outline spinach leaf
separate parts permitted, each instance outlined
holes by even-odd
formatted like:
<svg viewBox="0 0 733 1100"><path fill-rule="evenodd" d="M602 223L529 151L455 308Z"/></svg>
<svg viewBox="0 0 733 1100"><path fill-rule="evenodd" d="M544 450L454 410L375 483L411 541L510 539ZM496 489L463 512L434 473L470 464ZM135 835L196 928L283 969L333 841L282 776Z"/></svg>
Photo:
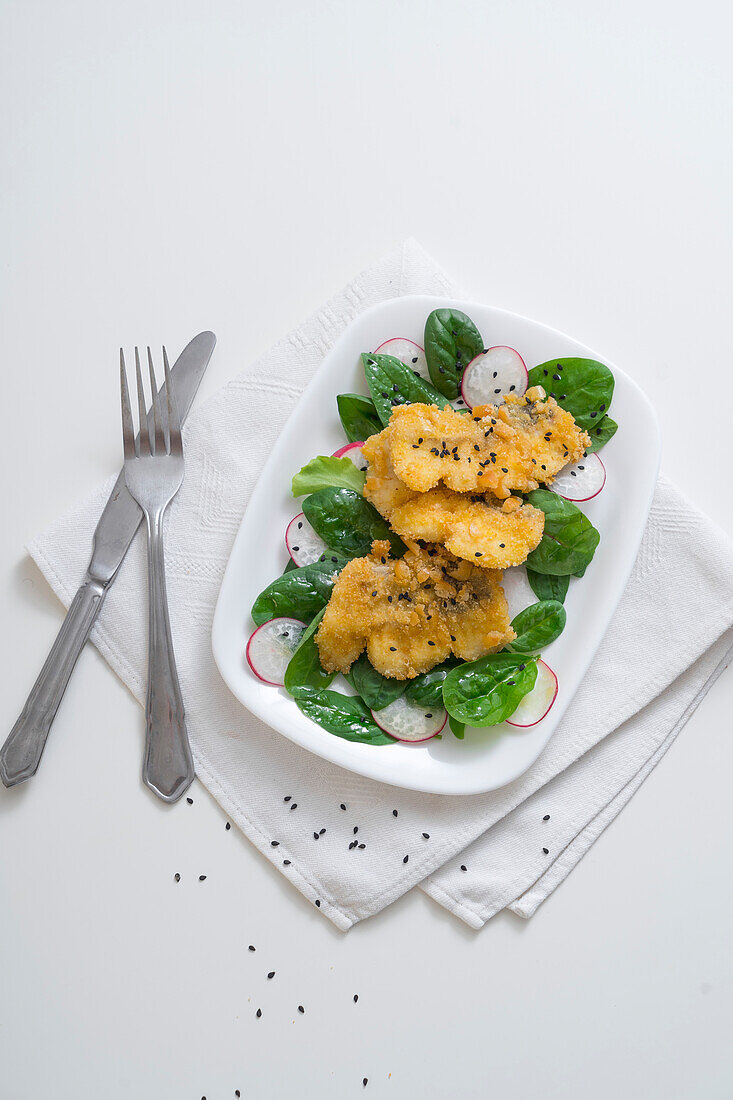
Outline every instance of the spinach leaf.
<svg viewBox="0 0 733 1100"><path fill-rule="evenodd" d="M568 590L570 579L570 575L556 576L534 572L536 571L527 567L526 572L529 583L536 596L541 600L555 600L562 604Z"/></svg>
<svg viewBox="0 0 733 1100"><path fill-rule="evenodd" d="M295 689L302 687L325 688L331 683L335 674L326 672L321 666L318 648L315 639L315 634L325 613L325 606L315 617L303 634L300 642L289 662L284 677L284 687L292 695Z"/></svg>
<svg viewBox="0 0 733 1100"><path fill-rule="evenodd" d="M606 415L600 422L588 430L591 438L591 446L586 450L586 454L591 454L598 450L610 440L617 430L618 425L611 417Z"/></svg>
<svg viewBox="0 0 733 1100"><path fill-rule="evenodd" d="M358 493L363 493L365 474L348 458L319 456L310 460L292 479L292 490L294 497L314 492L327 486L339 486L351 489Z"/></svg>
<svg viewBox="0 0 733 1100"><path fill-rule="evenodd" d="M350 557L363 556L370 552L373 539L389 540L394 557L402 556L406 548L401 539L391 531L386 522L371 504L351 489L327 487L309 496L303 501L304 514L312 526L329 547Z"/></svg>
<svg viewBox="0 0 733 1100"><path fill-rule="evenodd" d="M356 394L348 393L337 395L337 405L340 419L347 438L350 442L363 442L374 434L378 434L382 429L382 425L373 402L369 398Z"/></svg>
<svg viewBox="0 0 733 1100"><path fill-rule="evenodd" d="M541 509L545 515L544 533L539 545L528 556L526 563L528 568L536 572L558 576L576 574L578 570L585 569L592 559L600 539L599 533L581 511L573 504L551 491L538 489L528 494L527 499L530 504Z"/></svg>
<svg viewBox="0 0 733 1100"><path fill-rule="evenodd" d="M456 398L459 394L459 387L464 368L484 347L481 335L475 325L464 312L448 308L443 308L431 311L426 322L424 336L425 353L431 380L437 389L448 398Z"/></svg>
<svg viewBox="0 0 733 1100"><path fill-rule="evenodd" d="M449 727L457 739L464 739L465 733L465 725L467 724L456 720L452 715L448 715L448 721Z"/></svg>
<svg viewBox="0 0 733 1100"><path fill-rule="evenodd" d="M512 626L517 636L508 647L511 651L519 653L533 653L548 645L562 633L566 622L566 612L561 602L551 599L538 602L524 609L512 621Z"/></svg>
<svg viewBox="0 0 733 1100"><path fill-rule="evenodd" d="M487 656L471 663L466 663L451 671L446 678L443 685L444 704L450 715L462 723L474 726L486 726L498 724L510 716L523 698L534 686L537 674L536 662L532 659L516 654L504 652Z"/></svg>
<svg viewBox="0 0 733 1100"><path fill-rule="evenodd" d="M310 718L329 732L350 741L374 745L386 745L397 743L377 726L365 704L357 697L352 697L327 689L306 688L295 688L292 694L300 710Z"/></svg>
<svg viewBox="0 0 733 1100"><path fill-rule="evenodd" d="M347 562L348 558L327 552L318 562L286 572L266 587L254 602L251 612L254 621L258 626L277 616L291 616L307 622L326 605L330 597L335 577Z"/></svg>
<svg viewBox="0 0 733 1100"><path fill-rule="evenodd" d="M381 423L386 426L395 405L409 403L421 403L434 404L441 408L449 407L449 402L442 394L395 357L376 353L364 353L361 357L366 379Z"/></svg>
<svg viewBox="0 0 733 1100"><path fill-rule="evenodd" d="M352 666L346 677L370 710L380 710L401 696L405 690L405 681L384 677L373 667L366 654L362 654Z"/></svg>
<svg viewBox="0 0 733 1100"><path fill-rule="evenodd" d="M594 359L568 357L548 361L529 370L529 387L540 385L565 409L571 413L579 426L590 432L593 427L601 421L612 400L614 389L614 376L608 367Z"/></svg>
<svg viewBox="0 0 733 1100"><path fill-rule="evenodd" d="M405 692L406 698L420 706L431 707L443 707L442 686L444 681L450 670L458 666L461 662L453 657L410 681Z"/></svg>

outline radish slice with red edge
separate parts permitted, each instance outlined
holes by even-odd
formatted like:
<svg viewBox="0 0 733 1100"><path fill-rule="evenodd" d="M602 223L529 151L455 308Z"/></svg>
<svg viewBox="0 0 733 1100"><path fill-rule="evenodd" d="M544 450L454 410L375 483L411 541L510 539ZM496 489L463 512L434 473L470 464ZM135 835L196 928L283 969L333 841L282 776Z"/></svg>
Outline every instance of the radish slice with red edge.
<svg viewBox="0 0 733 1100"><path fill-rule="evenodd" d="M366 471L368 463L364 457L361 449L364 441L358 441L347 444L335 451L332 457L339 458L349 458L357 468L362 471Z"/></svg>
<svg viewBox="0 0 733 1100"><path fill-rule="evenodd" d="M536 725L547 715L555 701L558 691L558 682L554 671L542 660L538 658L537 663L538 672L534 687L521 701L511 717L505 721L510 725L524 728Z"/></svg>
<svg viewBox="0 0 733 1100"><path fill-rule="evenodd" d="M283 686L286 668L306 629L306 624L299 620L287 617L279 617L268 621L257 628L250 637L246 649L246 659L253 673L262 681L273 686Z"/></svg>
<svg viewBox="0 0 733 1100"><path fill-rule="evenodd" d="M385 354L393 356L402 362L422 378L430 380L424 349L416 343L406 338L391 338L375 349L375 354Z"/></svg>
<svg viewBox="0 0 733 1100"><path fill-rule="evenodd" d="M606 480L606 469L600 457L596 452L588 455L575 464L569 464L560 471L549 486L554 491L566 499L575 502L587 501L598 495L604 487Z"/></svg>
<svg viewBox="0 0 733 1100"><path fill-rule="evenodd" d="M498 405L503 403L505 395L509 393L520 395L524 393L528 384L528 372L523 359L516 350L507 346L494 346L479 354L470 361L464 372L461 384L461 395L466 406L472 408L482 405Z"/></svg>
<svg viewBox="0 0 733 1100"><path fill-rule="evenodd" d="M441 707L434 708L421 706L406 699L403 695L380 710L372 710L372 716L375 722L385 733L399 741L413 743L429 740L441 732L447 722L447 712Z"/></svg>
<svg viewBox="0 0 733 1100"><path fill-rule="evenodd" d="M286 530L285 537L286 548L293 562L299 567L311 564L319 560L322 554L328 549L327 545L311 526L304 513L300 513L292 519Z"/></svg>

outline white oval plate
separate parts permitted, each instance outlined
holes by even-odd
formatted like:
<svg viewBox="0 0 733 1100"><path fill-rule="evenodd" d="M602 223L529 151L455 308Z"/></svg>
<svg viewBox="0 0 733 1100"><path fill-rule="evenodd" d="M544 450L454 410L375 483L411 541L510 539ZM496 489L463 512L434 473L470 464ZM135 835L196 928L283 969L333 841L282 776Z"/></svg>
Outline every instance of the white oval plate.
<svg viewBox="0 0 733 1100"><path fill-rule="evenodd" d="M282 572L288 561L283 536L290 518L301 510L301 501L292 498L289 484L294 473L316 454L330 454L345 442L334 400L339 392L367 392L359 361L360 352L372 350L390 337L407 337L422 344L425 319L431 310L449 305L463 310L475 321L487 345L506 344L518 350L529 368L556 356L599 356L571 338L531 320L484 305L419 296L392 299L363 313L347 328L322 363L288 421L264 467L241 524L221 586L212 628L213 655L225 682L246 708L281 734L319 756L356 773L401 787L439 794L473 794L496 789L516 779L535 761L557 728L596 651L624 589L642 537L658 472L660 441L656 415L646 396L624 372L611 364L616 382L611 412L620 429L601 452L608 476L603 492L581 507L601 533L601 543L584 579L571 582L566 602L567 624L563 635L542 654L558 675L559 694L548 716L535 726L524 730L506 725L468 730L461 742L446 730L441 738L417 745L364 746L333 736L304 716L284 689L268 686L255 678L245 660L245 645L254 625L248 613L258 593ZM333 686L349 692L347 684L339 677Z"/></svg>

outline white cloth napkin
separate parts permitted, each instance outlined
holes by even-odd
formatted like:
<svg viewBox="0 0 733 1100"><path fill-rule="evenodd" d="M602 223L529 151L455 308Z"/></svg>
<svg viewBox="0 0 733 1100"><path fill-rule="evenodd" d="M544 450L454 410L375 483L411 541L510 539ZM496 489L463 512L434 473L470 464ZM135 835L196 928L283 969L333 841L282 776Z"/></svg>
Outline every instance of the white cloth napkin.
<svg viewBox="0 0 733 1100"><path fill-rule="evenodd" d="M167 547L169 602L181 682L198 776L260 851L342 930L373 914L416 885L475 928L505 906L527 917L560 883L658 762L729 656L733 638L733 549L722 533L667 483L660 480L639 558L625 594L590 671L558 731L531 769L511 785L487 795L459 798L406 792L355 776L299 748L248 714L223 685L211 656L210 629L219 585L236 530L262 463L309 378L342 329L365 307L405 293L456 294L455 288L415 241L410 241L357 277L325 306L191 415L185 430L186 478L169 512ZM137 536L91 637L107 661L142 705L145 693L146 657L145 561L143 539ZM114 478L35 540L28 549L62 602L68 607L89 559L91 536ZM355 836L365 847L348 849Z"/></svg>

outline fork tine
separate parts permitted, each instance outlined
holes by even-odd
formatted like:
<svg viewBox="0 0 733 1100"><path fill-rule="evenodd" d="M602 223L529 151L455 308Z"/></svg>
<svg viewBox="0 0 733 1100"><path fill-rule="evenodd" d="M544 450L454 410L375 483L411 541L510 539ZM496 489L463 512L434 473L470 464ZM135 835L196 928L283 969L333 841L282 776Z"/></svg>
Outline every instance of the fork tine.
<svg viewBox="0 0 733 1100"><path fill-rule="evenodd" d="M135 446L134 429L127 380L123 349L120 347L120 369L121 403L123 434L124 456L126 461L136 457Z"/></svg>
<svg viewBox="0 0 733 1100"><path fill-rule="evenodd" d="M152 396L152 402L154 422L154 454L164 454L168 452L166 440L162 425L160 396L156 382L154 367L150 348L148 345L147 354Z"/></svg>
<svg viewBox="0 0 733 1100"><path fill-rule="evenodd" d="M139 450L140 455L153 454L148 428L147 410L143 385L139 353L136 345L135 350L136 376L139 413L139 439L140 443Z"/></svg>
<svg viewBox="0 0 733 1100"><path fill-rule="evenodd" d="M169 449L169 454L182 455L181 425L174 393L172 387L169 363L166 349L163 345L163 354L168 411L169 440L170 444Z"/></svg>

